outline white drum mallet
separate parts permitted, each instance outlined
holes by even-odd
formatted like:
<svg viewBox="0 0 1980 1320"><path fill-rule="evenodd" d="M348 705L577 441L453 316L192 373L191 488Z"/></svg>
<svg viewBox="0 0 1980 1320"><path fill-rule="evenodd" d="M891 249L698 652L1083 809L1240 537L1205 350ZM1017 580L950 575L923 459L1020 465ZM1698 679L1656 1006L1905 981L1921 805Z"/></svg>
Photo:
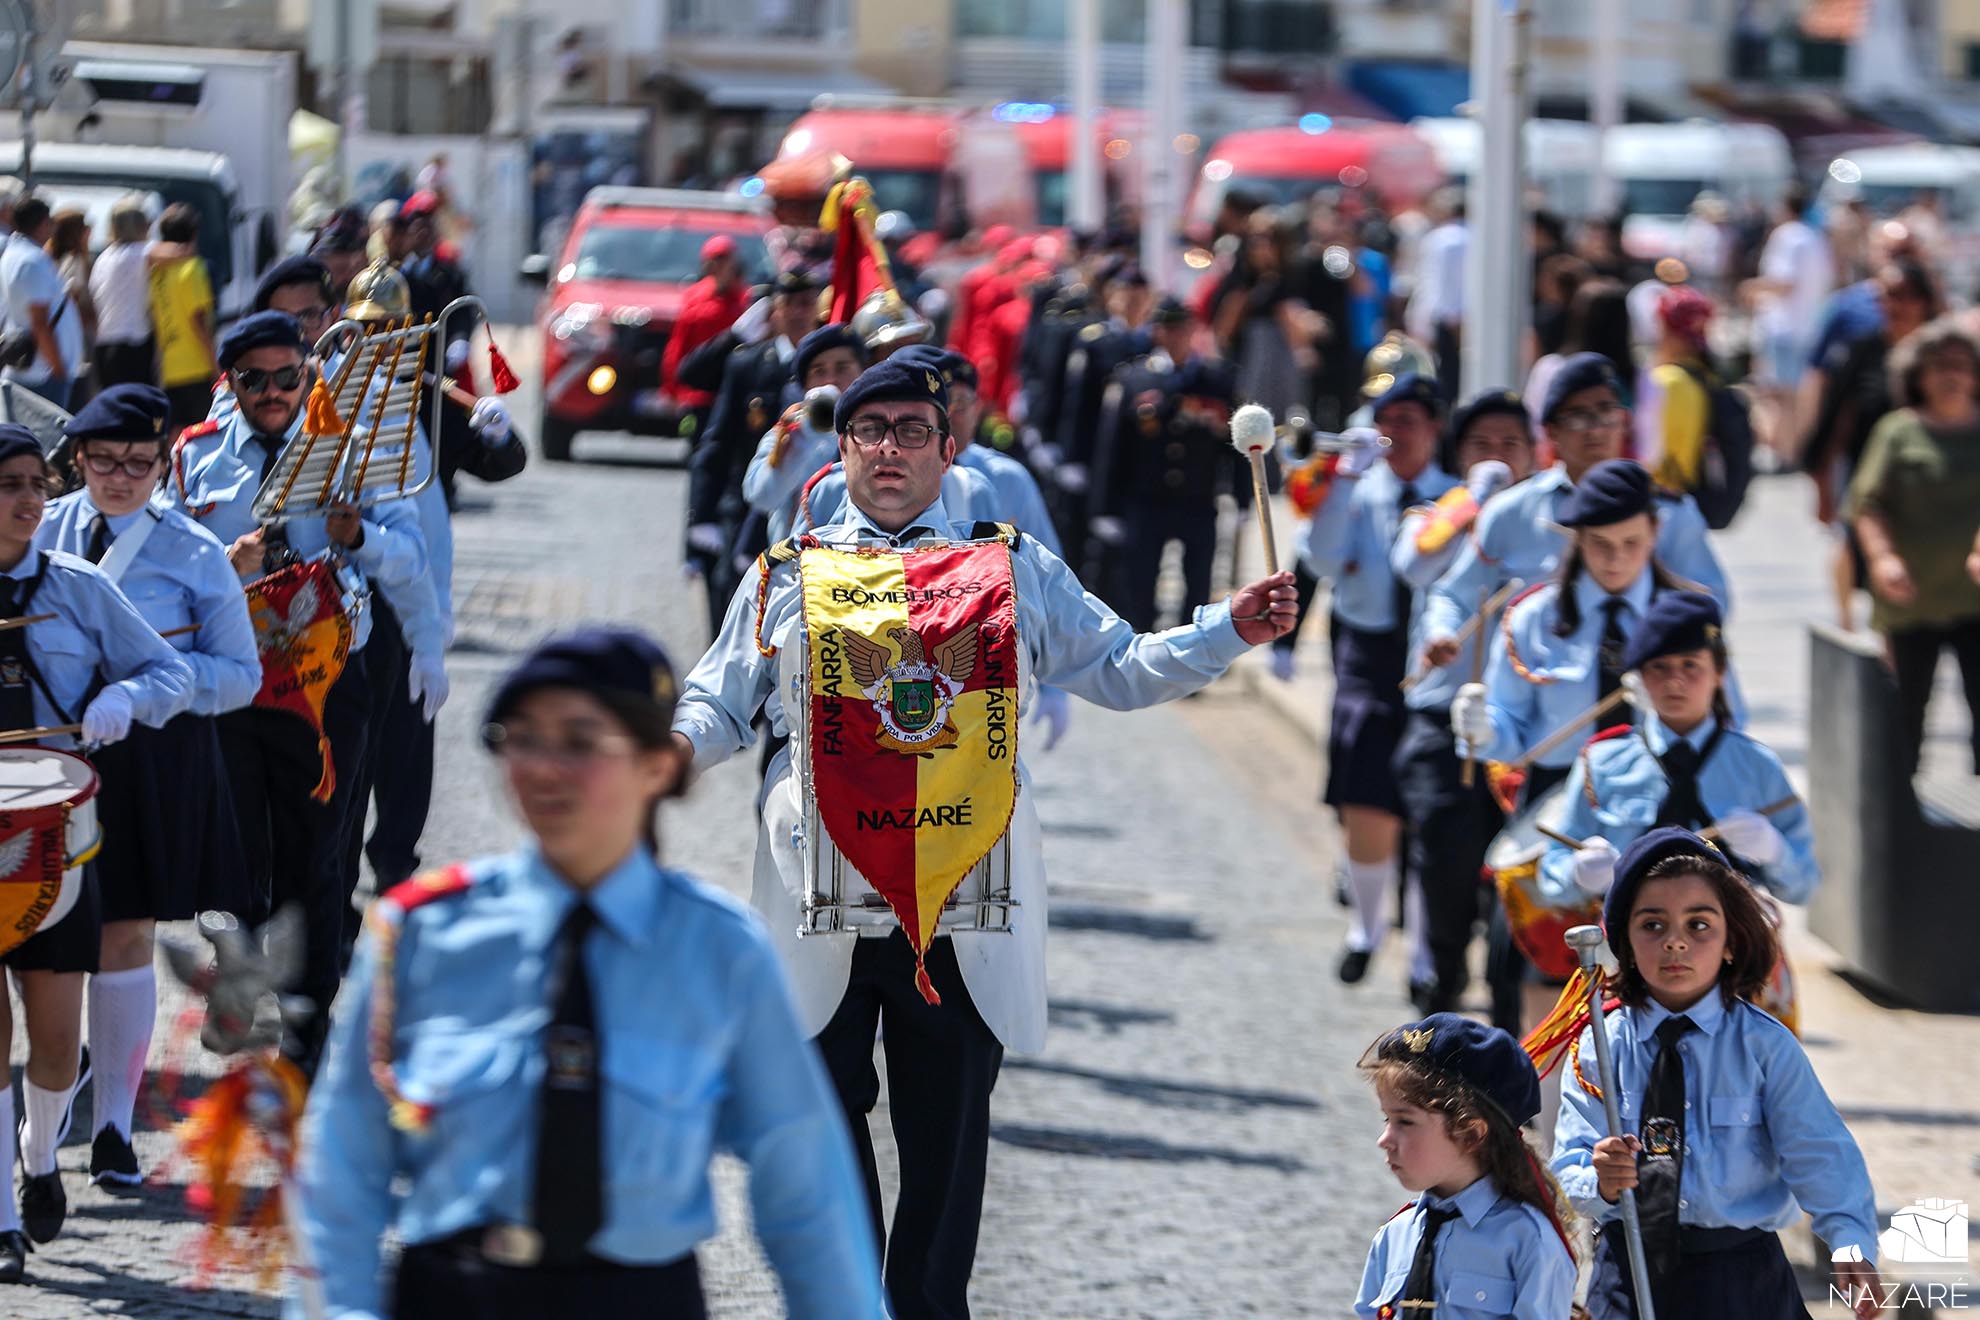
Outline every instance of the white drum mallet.
<svg viewBox="0 0 1980 1320"><path fill-rule="evenodd" d="M1232 445L1249 460L1254 491L1254 508L1257 515L1265 558L1265 574L1277 573L1279 567L1265 467L1265 456L1275 445L1275 423L1271 411L1256 403L1242 406L1233 413L1229 422Z"/></svg>
<svg viewBox="0 0 1980 1320"><path fill-rule="evenodd" d="M1598 925L1580 925L1565 931L1564 940L1575 952L1584 973L1590 978L1590 1020L1601 1086L1605 1116L1610 1135L1624 1134L1618 1105L1617 1075L1604 1023L1604 979L1599 962L1605 936ZM1634 1189L1624 1188L1619 1195L1638 1320L1656 1320Z"/></svg>

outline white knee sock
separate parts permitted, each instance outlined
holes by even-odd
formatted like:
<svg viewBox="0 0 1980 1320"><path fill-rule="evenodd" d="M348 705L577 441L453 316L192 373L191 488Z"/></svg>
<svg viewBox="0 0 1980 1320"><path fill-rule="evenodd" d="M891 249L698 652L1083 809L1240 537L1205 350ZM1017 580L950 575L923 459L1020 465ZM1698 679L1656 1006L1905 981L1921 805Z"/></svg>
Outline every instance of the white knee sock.
<svg viewBox="0 0 1980 1320"><path fill-rule="evenodd" d="M9 1186L0 1189L0 1232L21 1229L17 1200L10 1185L15 1153L15 1104L12 1086L0 1086L0 1152L4 1152L5 1157L3 1163Z"/></svg>
<svg viewBox="0 0 1980 1320"><path fill-rule="evenodd" d="M1416 985L1435 980L1435 967L1428 943L1427 920L1424 896L1420 879L1413 875L1407 882L1404 900L1404 928L1410 950L1410 981Z"/></svg>
<svg viewBox="0 0 1980 1320"><path fill-rule="evenodd" d="M72 1090L45 1090L23 1076L26 1119L20 1134L20 1159L23 1172L31 1178L54 1172L63 1116Z"/></svg>
<svg viewBox="0 0 1980 1320"><path fill-rule="evenodd" d="M132 1134L132 1118L136 1097L142 1081L153 1032L157 1000L156 977L151 963L133 969L90 976L88 986L87 1025L92 1064L92 1120L97 1132L110 1125L128 1140Z"/></svg>
<svg viewBox="0 0 1980 1320"><path fill-rule="evenodd" d="M1371 952L1379 946L1387 930L1390 896L1397 886L1399 867L1396 859L1392 858L1381 862L1371 863L1347 862L1347 874L1355 916L1348 938L1348 947L1363 952Z"/></svg>

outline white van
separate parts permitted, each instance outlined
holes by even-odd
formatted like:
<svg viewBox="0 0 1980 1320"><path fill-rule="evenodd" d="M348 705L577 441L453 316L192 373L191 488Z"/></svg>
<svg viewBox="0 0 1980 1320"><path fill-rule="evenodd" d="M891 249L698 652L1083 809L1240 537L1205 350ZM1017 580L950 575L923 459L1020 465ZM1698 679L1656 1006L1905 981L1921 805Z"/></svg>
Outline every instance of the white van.
<svg viewBox="0 0 1980 1320"><path fill-rule="evenodd" d="M1970 296L1980 275L1980 148L1922 142L1858 149L1830 162L1820 196L1829 205L1860 198L1880 219L1897 216L1927 191L1936 194L1944 227L1942 249L1934 254L1948 291L1961 301Z"/></svg>
<svg viewBox="0 0 1980 1320"><path fill-rule="evenodd" d="M1527 181L1544 197L1546 208L1565 218L1582 219L1592 211L1599 136L1594 126L1582 121L1534 119L1525 122L1523 146ZM1477 169L1482 153L1482 129L1475 117L1418 117L1410 125L1430 144L1443 171L1460 185L1466 184Z"/></svg>
<svg viewBox="0 0 1980 1320"><path fill-rule="evenodd" d="M1605 164L1617 183L1626 220L1623 236L1624 251L1637 259L1652 260L1678 253L1682 223L1698 193L1709 191L1722 197L1737 213L1750 203L1772 209L1789 186L1795 170L1786 137L1770 125L1693 120L1668 124L1624 124L1609 131L1604 149Z"/></svg>

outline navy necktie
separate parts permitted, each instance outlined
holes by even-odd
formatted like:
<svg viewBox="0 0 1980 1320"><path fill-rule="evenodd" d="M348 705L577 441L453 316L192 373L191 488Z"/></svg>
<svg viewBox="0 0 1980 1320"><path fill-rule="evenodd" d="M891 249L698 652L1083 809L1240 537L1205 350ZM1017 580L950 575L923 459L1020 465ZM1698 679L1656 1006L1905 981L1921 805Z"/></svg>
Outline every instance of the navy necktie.
<svg viewBox="0 0 1980 1320"><path fill-rule="evenodd" d="M1437 1296L1434 1276L1436 1239L1444 1225L1460 1214L1455 1207L1429 1208L1425 1213L1422 1236L1418 1244L1404 1288L1398 1302L1398 1315L1420 1315L1436 1306Z"/></svg>
<svg viewBox="0 0 1980 1320"><path fill-rule="evenodd" d="M599 1075L600 1043L597 1038L590 980L582 952L587 937L597 924L596 912L581 899L565 918L550 949L549 1002L553 1014L545 1036L545 1073L541 1092L532 1219L543 1240L545 1264L569 1265L583 1260L587 1243L604 1222L602 1132Z"/></svg>
<svg viewBox="0 0 1980 1320"><path fill-rule="evenodd" d="M1669 1276L1678 1263L1680 1186L1685 1143L1685 1068L1678 1041L1695 1026L1688 1016L1678 1015L1665 1020L1655 1031L1659 1049L1652 1064L1644 1096L1636 1197L1649 1270L1653 1283Z"/></svg>
<svg viewBox="0 0 1980 1320"><path fill-rule="evenodd" d="M92 564L100 564L106 554L112 540L106 518L100 513L93 519L89 540L85 550L85 556Z"/></svg>

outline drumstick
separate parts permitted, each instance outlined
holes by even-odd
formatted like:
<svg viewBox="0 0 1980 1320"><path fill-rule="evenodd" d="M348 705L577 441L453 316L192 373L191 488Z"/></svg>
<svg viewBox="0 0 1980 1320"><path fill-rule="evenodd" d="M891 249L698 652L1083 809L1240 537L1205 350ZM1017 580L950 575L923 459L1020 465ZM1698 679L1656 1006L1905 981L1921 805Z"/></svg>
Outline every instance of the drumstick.
<svg viewBox="0 0 1980 1320"><path fill-rule="evenodd" d="M198 631L200 626L197 622L185 626L165 631L159 634L161 638L170 638L188 634Z"/></svg>
<svg viewBox="0 0 1980 1320"><path fill-rule="evenodd" d="M1534 821L1534 829L1544 837L1574 851L1580 851L1584 845L1583 841L1574 838L1543 823Z"/></svg>
<svg viewBox="0 0 1980 1320"><path fill-rule="evenodd" d="M81 732L83 726L77 723L56 726L35 728L0 733L0 744L35 741L39 738L75 734Z"/></svg>
<svg viewBox="0 0 1980 1320"><path fill-rule="evenodd" d="M7 630L19 628L34 623L55 619L59 616L54 613L41 614L0 620L0 630Z"/></svg>
<svg viewBox="0 0 1980 1320"><path fill-rule="evenodd" d="M1477 758L1475 745L1467 743L1467 754L1461 770L1460 782L1463 789L1470 790L1475 785ZM1482 644L1472 647L1472 663L1470 681L1474 686L1482 682L1486 647ZM1491 607L1491 597L1482 593L1477 617L1483 622Z"/></svg>
<svg viewBox="0 0 1980 1320"><path fill-rule="evenodd" d="M1575 851L1582 850L1584 842L1536 820L1533 825L1537 832L1552 841ZM1757 809L1757 814L1765 816L1785 809L1798 803L1798 796L1790 796ZM1701 838L1716 842L1720 836L1716 826L1709 826L1699 832Z"/></svg>
<svg viewBox="0 0 1980 1320"><path fill-rule="evenodd" d="M1561 745L1590 723L1601 718L1628 699L1628 688L1619 687L1607 696L1550 734L1510 764L1513 769L1524 770Z"/></svg>
<svg viewBox="0 0 1980 1320"><path fill-rule="evenodd" d="M1265 455L1274 442L1274 420L1269 410L1258 404L1248 404L1235 411L1230 420L1231 443L1249 459L1254 493L1254 500L1265 557L1265 574L1269 576L1279 571L1279 566L1264 461Z"/></svg>
<svg viewBox="0 0 1980 1320"><path fill-rule="evenodd" d="M1486 601L1484 608L1465 621L1452 640L1461 648L1483 629L1490 617L1495 614L1516 594L1526 586L1522 579L1514 578ZM1425 679L1439 667L1425 664L1404 680L1400 688L1405 694Z"/></svg>

